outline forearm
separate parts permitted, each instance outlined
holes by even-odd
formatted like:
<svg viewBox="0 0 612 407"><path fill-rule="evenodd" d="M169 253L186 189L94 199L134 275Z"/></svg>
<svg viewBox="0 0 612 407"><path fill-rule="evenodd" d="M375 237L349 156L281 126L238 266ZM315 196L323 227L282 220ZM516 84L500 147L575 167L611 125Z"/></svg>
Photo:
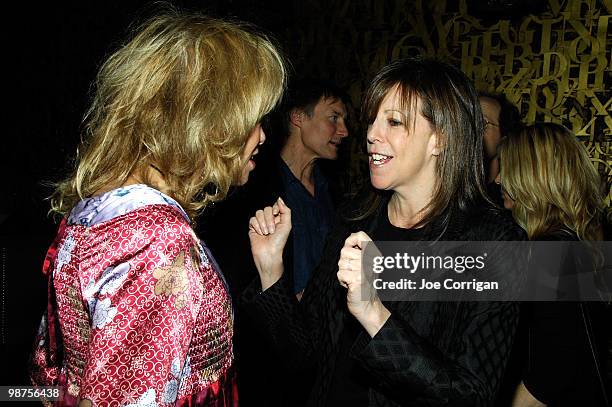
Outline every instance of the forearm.
<svg viewBox="0 0 612 407"><path fill-rule="evenodd" d="M284 266L281 253L281 255L272 255L259 258L254 258L255 264L260 278L261 288L261 292L265 291L277 282L282 277L284 270Z"/></svg>
<svg viewBox="0 0 612 407"><path fill-rule="evenodd" d="M241 298L240 305L244 312L255 321L264 335L270 338L274 344L274 348L277 354L281 356L281 360L285 361L290 367L299 368L312 352L312 338L314 330L310 328L306 317L295 297L291 292L287 279L282 276L264 290L256 281L245 290Z"/></svg>
<svg viewBox="0 0 612 407"><path fill-rule="evenodd" d="M426 308L420 312L447 314L449 316L440 319L436 328L427 327L417 332L410 323L411 317L400 310L394 312L372 339L363 333L354 345L351 353L376 380L377 384L388 396L403 402L419 405L418 400L428 400L424 405L444 405L449 403L455 406L471 406L490 405L498 387L501 374L505 366L516 325L516 313L511 304L492 305L463 303L458 309L450 308L446 311ZM499 332L493 340L493 332ZM492 341L483 344L483 340Z"/></svg>
<svg viewBox="0 0 612 407"><path fill-rule="evenodd" d="M384 325L388 319L391 315L390 311L379 301L374 302L367 312L359 315L355 315L355 317L360 323L372 339Z"/></svg>
<svg viewBox="0 0 612 407"><path fill-rule="evenodd" d="M399 402L419 406L419 400L427 400L423 405L430 406L447 405L472 407L485 405L488 398L487 386L477 377L441 352L438 348L392 316L372 339L362 334L350 352L375 379L376 387L389 397Z"/></svg>

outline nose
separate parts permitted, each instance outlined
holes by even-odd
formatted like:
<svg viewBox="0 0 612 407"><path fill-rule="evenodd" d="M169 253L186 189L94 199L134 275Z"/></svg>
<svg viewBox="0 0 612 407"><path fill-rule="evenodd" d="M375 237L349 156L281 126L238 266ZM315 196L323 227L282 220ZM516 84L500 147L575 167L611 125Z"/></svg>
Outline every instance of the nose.
<svg viewBox="0 0 612 407"><path fill-rule="evenodd" d="M348 129L344 121L342 120L340 121L339 121L336 132L338 136L339 136L342 138L347 137L349 134Z"/></svg>
<svg viewBox="0 0 612 407"><path fill-rule="evenodd" d="M381 140L381 135L377 125L376 119L373 123L368 126L367 133L367 141L370 145L371 144L375 143L376 141L380 142Z"/></svg>

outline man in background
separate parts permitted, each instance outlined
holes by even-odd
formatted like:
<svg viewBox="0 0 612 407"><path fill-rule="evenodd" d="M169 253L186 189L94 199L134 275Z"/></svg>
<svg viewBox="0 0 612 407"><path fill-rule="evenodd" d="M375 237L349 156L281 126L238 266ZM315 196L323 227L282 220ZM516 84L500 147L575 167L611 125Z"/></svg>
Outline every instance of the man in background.
<svg viewBox="0 0 612 407"><path fill-rule="evenodd" d="M292 231L284 251L285 272L290 279L298 301L322 254L327 235L331 228L336 205L343 196L334 176L324 164L332 164L338 157L338 150L349 133L347 126L347 112L348 96L332 83L320 80L300 80L291 84L282 104L263 126L268 140L255 157L256 167L247 184L205 214L197 231L212 251L227 281L235 303L235 348L241 406L285 406L302 404L310 390L309 372L291 373L276 356L270 341L247 318L243 318L240 306L240 294L258 276L251 254L248 233L248 222L258 209L272 205L280 196L292 211Z"/></svg>
<svg viewBox="0 0 612 407"><path fill-rule="evenodd" d="M505 95L481 92L479 98L485 121L485 130L483 144L483 153L485 176L485 181L489 195L495 203L503 208L503 199L499 185L494 182L499 172L499 164L497 154L497 148L502 138L506 137L510 134L517 132L523 126L518 108L508 101Z"/></svg>

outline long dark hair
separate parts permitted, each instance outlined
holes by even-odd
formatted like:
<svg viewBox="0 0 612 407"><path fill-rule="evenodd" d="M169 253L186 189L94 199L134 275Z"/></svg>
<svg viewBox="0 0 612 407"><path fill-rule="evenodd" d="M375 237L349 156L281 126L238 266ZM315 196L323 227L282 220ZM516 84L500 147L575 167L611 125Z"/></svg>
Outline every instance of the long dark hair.
<svg viewBox="0 0 612 407"><path fill-rule="evenodd" d="M366 94L362 108L362 120L372 123L385 96L392 89L398 85L403 109L409 118L414 117L417 97L421 102L421 115L429 121L432 128L440 137L443 148L436 165L436 175L437 181L432 199L425 209L423 218L415 227L423 226L435 218L443 216L442 224L446 225L455 211L466 211L478 202L490 202L484 187L484 172L482 158L482 141L484 130L484 120L479 101L477 92L468 77L457 68L446 63L436 60L407 58L395 61L381 69L372 82ZM372 189L370 195L353 219L363 219L373 214L388 194Z"/></svg>

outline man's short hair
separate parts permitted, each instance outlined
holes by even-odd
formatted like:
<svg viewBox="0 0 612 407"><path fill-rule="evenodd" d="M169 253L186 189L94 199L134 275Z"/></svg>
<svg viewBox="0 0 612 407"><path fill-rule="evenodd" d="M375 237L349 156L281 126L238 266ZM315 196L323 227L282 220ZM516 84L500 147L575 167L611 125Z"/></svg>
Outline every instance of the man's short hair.
<svg viewBox="0 0 612 407"><path fill-rule="evenodd" d="M316 105L322 99L327 99L338 100L342 102L347 106L350 104L350 98L348 94L334 83L325 79L300 78L295 80L290 84L281 104L277 110L278 122L275 129L270 130L274 133L279 132L280 144L283 144L290 133L290 118L291 112L295 109L303 110L309 117L312 117Z"/></svg>

